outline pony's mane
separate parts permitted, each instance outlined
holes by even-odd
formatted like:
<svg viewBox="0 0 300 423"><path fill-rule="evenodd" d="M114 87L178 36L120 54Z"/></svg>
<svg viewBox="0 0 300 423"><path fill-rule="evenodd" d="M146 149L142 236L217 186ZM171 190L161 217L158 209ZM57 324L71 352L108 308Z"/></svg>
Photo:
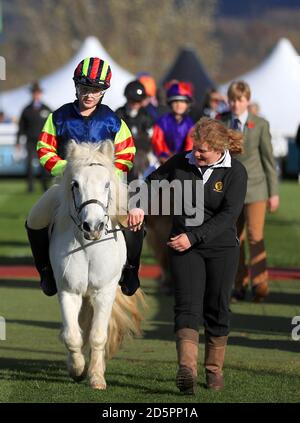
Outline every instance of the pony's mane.
<svg viewBox="0 0 300 423"><path fill-rule="evenodd" d="M68 163L67 168L77 169L78 168L91 165L93 163L98 163L108 168L112 167L113 163L112 157L110 157L101 151L103 151L100 147L99 149L99 144L86 142L74 145L76 144L71 141L67 148L67 161ZM103 145L106 144L112 144L111 141L103 141Z"/></svg>

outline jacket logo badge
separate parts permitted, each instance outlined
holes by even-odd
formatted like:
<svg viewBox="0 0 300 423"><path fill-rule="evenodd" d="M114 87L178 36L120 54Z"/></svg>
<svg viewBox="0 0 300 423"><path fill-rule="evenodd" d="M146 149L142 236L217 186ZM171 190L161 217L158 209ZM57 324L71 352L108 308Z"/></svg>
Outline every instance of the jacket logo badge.
<svg viewBox="0 0 300 423"><path fill-rule="evenodd" d="M223 188L223 183L221 181L217 181L219 182L216 182L214 187L214 191L218 192L222 192Z"/></svg>

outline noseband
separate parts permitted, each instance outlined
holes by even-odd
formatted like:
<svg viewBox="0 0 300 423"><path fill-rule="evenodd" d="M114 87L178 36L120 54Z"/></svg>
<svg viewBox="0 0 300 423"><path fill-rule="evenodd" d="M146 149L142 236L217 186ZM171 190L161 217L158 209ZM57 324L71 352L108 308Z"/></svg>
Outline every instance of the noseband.
<svg viewBox="0 0 300 423"><path fill-rule="evenodd" d="M109 187L107 206L102 202L99 200L95 199L91 199L84 202L77 206L75 199L74 188L75 190L75 186L76 185L72 184L71 189L72 193L73 203L76 214L74 217L71 213L70 216L75 224L81 232L84 232L81 221L79 215L83 208L90 204L96 204L100 206L104 211L105 213L105 217L107 217L107 221L105 225L105 230L107 230L107 224L109 219L108 212L109 207L111 200L111 191ZM92 163L88 166L103 166L102 164L98 163Z"/></svg>
<svg viewBox="0 0 300 423"><path fill-rule="evenodd" d="M108 196L108 201L106 206L100 201L96 199L91 199L84 202L78 206L76 204L74 190L75 187L72 183L71 191L72 189L72 195L74 208L76 212L76 214L74 217L71 213L70 216L77 227L81 232L85 232L82 227L82 223L79 217L80 213L84 207L90 204L98 204L103 209L105 213L105 217L107 217L107 221L104 226L105 234L114 233L122 230L129 231L134 228L140 226L140 224L137 224L125 227L121 227L109 230L108 227L109 218L108 211L111 200L111 191L109 187ZM103 166L102 164L98 163L92 163L88 166ZM141 225L144 226L144 224Z"/></svg>

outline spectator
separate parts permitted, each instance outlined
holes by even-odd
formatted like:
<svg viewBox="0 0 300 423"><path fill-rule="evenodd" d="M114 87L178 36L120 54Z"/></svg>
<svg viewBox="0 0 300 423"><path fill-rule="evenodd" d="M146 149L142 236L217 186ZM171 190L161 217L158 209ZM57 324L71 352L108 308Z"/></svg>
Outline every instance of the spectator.
<svg viewBox="0 0 300 423"><path fill-rule="evenodd" d="M279 206L278 183L271 141L271 137L268 122L264 119L248 112L251 94L249 85L243 81L235 81L228 87L228 95L230 112L224 114L219 117L227 127L243 132L244 144L244 153L236 157L246 168L248 175L247 193L243 210L237 222L237 229L240 242L240 255L239 266L233 294L233 300L244 300L249 282L249 270L252 284L253 301L261 301L269 294L266 254L264 242L264 228L265 216L267 208L271 212L275 212ZM249 243L250 265L248 270L245 254L245 241L246 229Z"/></svg>
<svg viewBox="0 0 300 423"><path fill-rule="evenodd" d="M32 101L23 110L19 122L19 131L18 129L16 144L18 150L20 147L20 138L23 134L26 138L27 161L26 168L26 172L28 187L28 192L33 192L34 173L33 160L36 156L36 144L44 124L48 116L51 112L50 108L46 104L42 103L42 90L38 82L34 82L31 87ZM47 174L41 166L41 182L45 192L48 188L47 184L48 178Z"/></svg>
<svg viewBox="0 0 300 423"><path fill-rule="evenodd" d="M213 119L220 113L222 113L228 110L227 98L219 93L216 89L211 89L207 91L204 102L202 111L202 115L208 117L213 118Z"/></svg>
<svg viewBox="0 0 300 423"><path fill-rule="evenodd" d="M11 123L12 121L13 120L5 116L4 112L2 111L0 111L0 124L3 123Z"/></svg>
<svg viewBox="0 0 300 423"><path fill-rule="evenodd" d="M155 126L152 138L152 145L154 153L161 164L173 155L180 152L191 149L193 144L190 131L194 124L193 120L188 115L189 107L192 101L192 91L190 83L176 81L172 81L168 86L167 91L167 101L171 109L171 112L160 117Z"/></svg>
<svg viewBox="0 0 300 423"><path fill-rule="evenodd" d="M270 128L272 146L273 150L273 155L275 160L276 170L279 179L281 178L283 171L283 159L287 156L288 152L288 143L286 138L282 134L277 131L275 131ZM260 112L260 108L259 103L251 102L248 107L248 112L256 116L261 116Z"/></svg>
<svg viewBox="0 0 300 423"><path fill-rule="evenodd" d="M300 125L299 125L296 136L295 140L298 151L298 182L300 185Z"/></svg>
<svg viewBox="0 0 300 423"><path fill-rule="evenodd" d="M117 116L125 122L129 128L132 134L136 148L137 149L134 161L134 166L128 177L129 180L142 177L144 172L149 165L149 160L148 155L151 154L151 138L153 131L153 127L154 123L153 119L143 106L143 103L147 96L143 84L137 80L133 80L125 88L124 94L127 100L126 104L122 107L116 110Z"/></svg>

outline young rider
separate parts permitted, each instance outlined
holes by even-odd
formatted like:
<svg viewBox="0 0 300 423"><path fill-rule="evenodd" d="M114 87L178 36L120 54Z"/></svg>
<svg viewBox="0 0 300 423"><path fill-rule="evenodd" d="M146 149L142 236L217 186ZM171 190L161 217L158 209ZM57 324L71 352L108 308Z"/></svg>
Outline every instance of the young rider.
<svg viewBox="0 0 300 423"><path fill-rule="evenodd" d="M183 151L191 150L193 146L193 141L190 135L190 131L194 124L193 120L187 115L192 99L192 91L190 83L176 81L172 81L167 89L167 101L171 109L171 112L164 115L159 118L154 128L152 139L152 145L154 153L161 164L174 155Z"/></svg>
<svg viewBox="0 0 300 423"><path fill-rule="evenodd" d="M86 142L100 143L108 138L114 142L115 152L115 166L117 174L131 170L135 153L135 147L131 133L124 121L119 118L108 106L101 104L104 94L110 86L110 80L112 75L110 67L106 62L96 57L88 57L80 62L75 70L73 78L75 85L77 99L72 103L67 103L49 115L41 133L37 145L37 150L40 162L44 168L54 176L62 175L67 163L65 159L65 149L68 141L73 138L77 143ZM41 278L41 287L44 293L49 296L54 295L57 291L49 257L49 250L48 227L57 204L57 185L53 185L40 199L31 210L26 223L28 236L36 266ZM127 263L124 268L120 284L124 295L133 295L140 284L138 276L139 263L143 239L143 231L136 229L132 232L124 231L127 248ZM143 220L143 211L139 209L132 209L128 214L127 222L129 226L140 224Z"/></svg>

